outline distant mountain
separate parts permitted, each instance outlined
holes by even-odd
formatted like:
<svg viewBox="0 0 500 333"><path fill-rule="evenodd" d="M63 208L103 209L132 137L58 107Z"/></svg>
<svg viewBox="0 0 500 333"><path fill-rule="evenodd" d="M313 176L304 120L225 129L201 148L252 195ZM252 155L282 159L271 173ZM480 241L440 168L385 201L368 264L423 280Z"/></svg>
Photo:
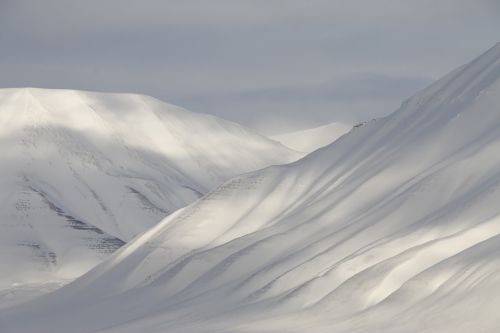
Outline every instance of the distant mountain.
<svg viewBox="0 0 500 333"><path fill-rule="evenodd" d="M187 111L146 96L127 94L110 94L65 90L50 90L25 88L0 90L0 261L0 296L11 297L10 293L17 288L32 283L49 284L56 280L76 277L102 260L137 234L151 227L175 210L192 202L217 185L238 174L276 164L281 164L298 158L298 154L237 124L211 116Z"/></svg>
<svg viewBox="0 0 500 333"><path fill-rule="evenodd" d="M352 125L334 122L332 123L314 128L302 130L294 132L277 135L270 137L273 139L292 149L302 152L309 153L333 142L353 128Z"/></svg>
<svg viewBox="0 0 500 333"><path fill-rule="evenodd" d="M500 43L482 56L445 77L407 101L392 115L357 127L333 143L290 165L272 167L234 178L187 207L176 212L123 247L100 265L72 283L29 304L0 312L0 332L296 332L499 332L500 247Z"/></svg>

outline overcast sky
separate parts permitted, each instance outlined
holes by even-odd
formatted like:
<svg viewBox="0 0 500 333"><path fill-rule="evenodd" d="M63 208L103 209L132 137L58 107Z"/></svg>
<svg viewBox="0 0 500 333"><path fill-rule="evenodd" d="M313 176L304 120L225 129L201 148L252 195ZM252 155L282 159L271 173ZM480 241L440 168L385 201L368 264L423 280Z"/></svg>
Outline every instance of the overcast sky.
<svg viewBox="0 0 500 333"><path fill-rule="evenodd" d="M357 121L386 114L397 108L402 100L454 68L474 58L500 40L500 0L196 0L162 1L156 0L0 0L0 87L28 86L145 93L194 111L211 113L252 126L268 133L315 126L333 121Z"/></svg>

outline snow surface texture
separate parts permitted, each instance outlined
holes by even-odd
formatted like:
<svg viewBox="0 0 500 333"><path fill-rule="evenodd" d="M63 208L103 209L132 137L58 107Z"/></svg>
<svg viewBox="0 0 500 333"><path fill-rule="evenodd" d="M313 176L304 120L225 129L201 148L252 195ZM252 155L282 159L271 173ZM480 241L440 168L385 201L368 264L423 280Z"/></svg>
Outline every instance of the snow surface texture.
<svg viewBox="0 0 500 333"><path fill-rule="evenodd" d="M273 136L271 138L297 151L310 153L311 152L327 145L333 142L346 133L354 127L351 125L340 123L332 123L326 125L304 130Z"/></svg>
<svg viewBox="0 0 500 333"><path fill-rule="evenodd" d="M366 332L500 332L499 307L500 269L500 44L478 59L452 73L404 103L394 114L353 129L334 143L290 165L273 167L234 178L193 204L176 212L117 251L109 259L69 285L20 307L0 312L0 332Z"/></svg>
<svg viewBox="0 0 500 333"><path fill-rule="evenodd" d="M267 166L292 161L300 155L276 143L238 125L212 116L189 112L146 96L127 94L108 94L63 90L25 89L0 89L0 268L0 304L37 289L49 290L61 283L84 273L137 234L153 226L173 211L194 201L209 190L235 175Z"/></svg>

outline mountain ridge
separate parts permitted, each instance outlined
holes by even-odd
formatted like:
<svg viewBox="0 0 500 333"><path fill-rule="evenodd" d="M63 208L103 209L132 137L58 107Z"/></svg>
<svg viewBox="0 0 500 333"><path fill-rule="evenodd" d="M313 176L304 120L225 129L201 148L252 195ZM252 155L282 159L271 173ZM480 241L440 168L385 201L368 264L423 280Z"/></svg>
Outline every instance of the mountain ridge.
<svg viewBox="0 0 500 333"><path fill-rule="evenodd" d="M0 273L0 290L9 290L11 284L32 284L38 281L45 283L53 277L64 280L77 276L102 260L132 237L150 227L175 210L197 199L213 187L235 175L270 165L288 162L301 155L238 125L209 115L196 114L143 95L94 93L69 90L25 89L0 89L0 126L4 129L0 135L1 156L0 161L1 189L0 220L2 253L0 261L4 267L15 266L12 270Z"/></svg>
<svg viewBox="0 0 500 333"><path fill-rule="evenodd" d="M303 130L282 134L272 136L271 138L279 142L292 149L306 153L309 153L331 143L350 130L353 126L343 123L335 122L321 126Z"/></svg>
<svg viewBox="0 0 500 333"><path fill-rule="evenodd" d="M233 178L192 204L176 212L123 247L103 263L72 283L23 307L11 309L0 315L6 332L26 332L34 328L41 332L65 329L71 324L75 331L208 332L389 332L498 331L500 324L496 311L500 303L491 293L499 288L500 254L500 156L500 43L494 48L415 95L389 116L356 127L333 143L287 165L274 166ZM27 323L22 320L27 316L38 318Z"/></svg>

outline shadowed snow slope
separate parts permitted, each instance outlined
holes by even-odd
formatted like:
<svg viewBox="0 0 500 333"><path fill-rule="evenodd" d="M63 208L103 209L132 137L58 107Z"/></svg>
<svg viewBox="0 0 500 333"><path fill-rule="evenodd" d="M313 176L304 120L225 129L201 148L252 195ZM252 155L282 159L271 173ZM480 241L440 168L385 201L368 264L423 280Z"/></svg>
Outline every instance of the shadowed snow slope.
<svg viewBox="0 0 500 333"><path fill-rule="evenodd" d="M194 113L161 102L151 97L128 94L107 94L65 90L24 89L0 89L0 291L0 299L19 289L20 284L47 283L54 279L72 278L83 273L134 236L151 227L173 211L194 201L209 190L235 175L274 164L291 162L298 154L241 126L212 116Z"/></svg>
<svg viewBox="0 0 500 333"><path fill-rule="evenodd" d="M290 165L273 167L234 178L195 203L178 211L119 250L102 264L74 282L25 306L10 309L0 314L0 332L354 332L498 332L500 328L498 313L500 280L500 44L478 59L452 73L404 103L394 114L353 129L334 143Z"/></svg>
<svg viewBox="0 0 500 333"><path fill-rule="evenodd" d="M333 142L353 128L351 125L340 123L331 123L326 125L304 130L273 136L271 138L295 150L308 153L327 145Z"/></svg>

